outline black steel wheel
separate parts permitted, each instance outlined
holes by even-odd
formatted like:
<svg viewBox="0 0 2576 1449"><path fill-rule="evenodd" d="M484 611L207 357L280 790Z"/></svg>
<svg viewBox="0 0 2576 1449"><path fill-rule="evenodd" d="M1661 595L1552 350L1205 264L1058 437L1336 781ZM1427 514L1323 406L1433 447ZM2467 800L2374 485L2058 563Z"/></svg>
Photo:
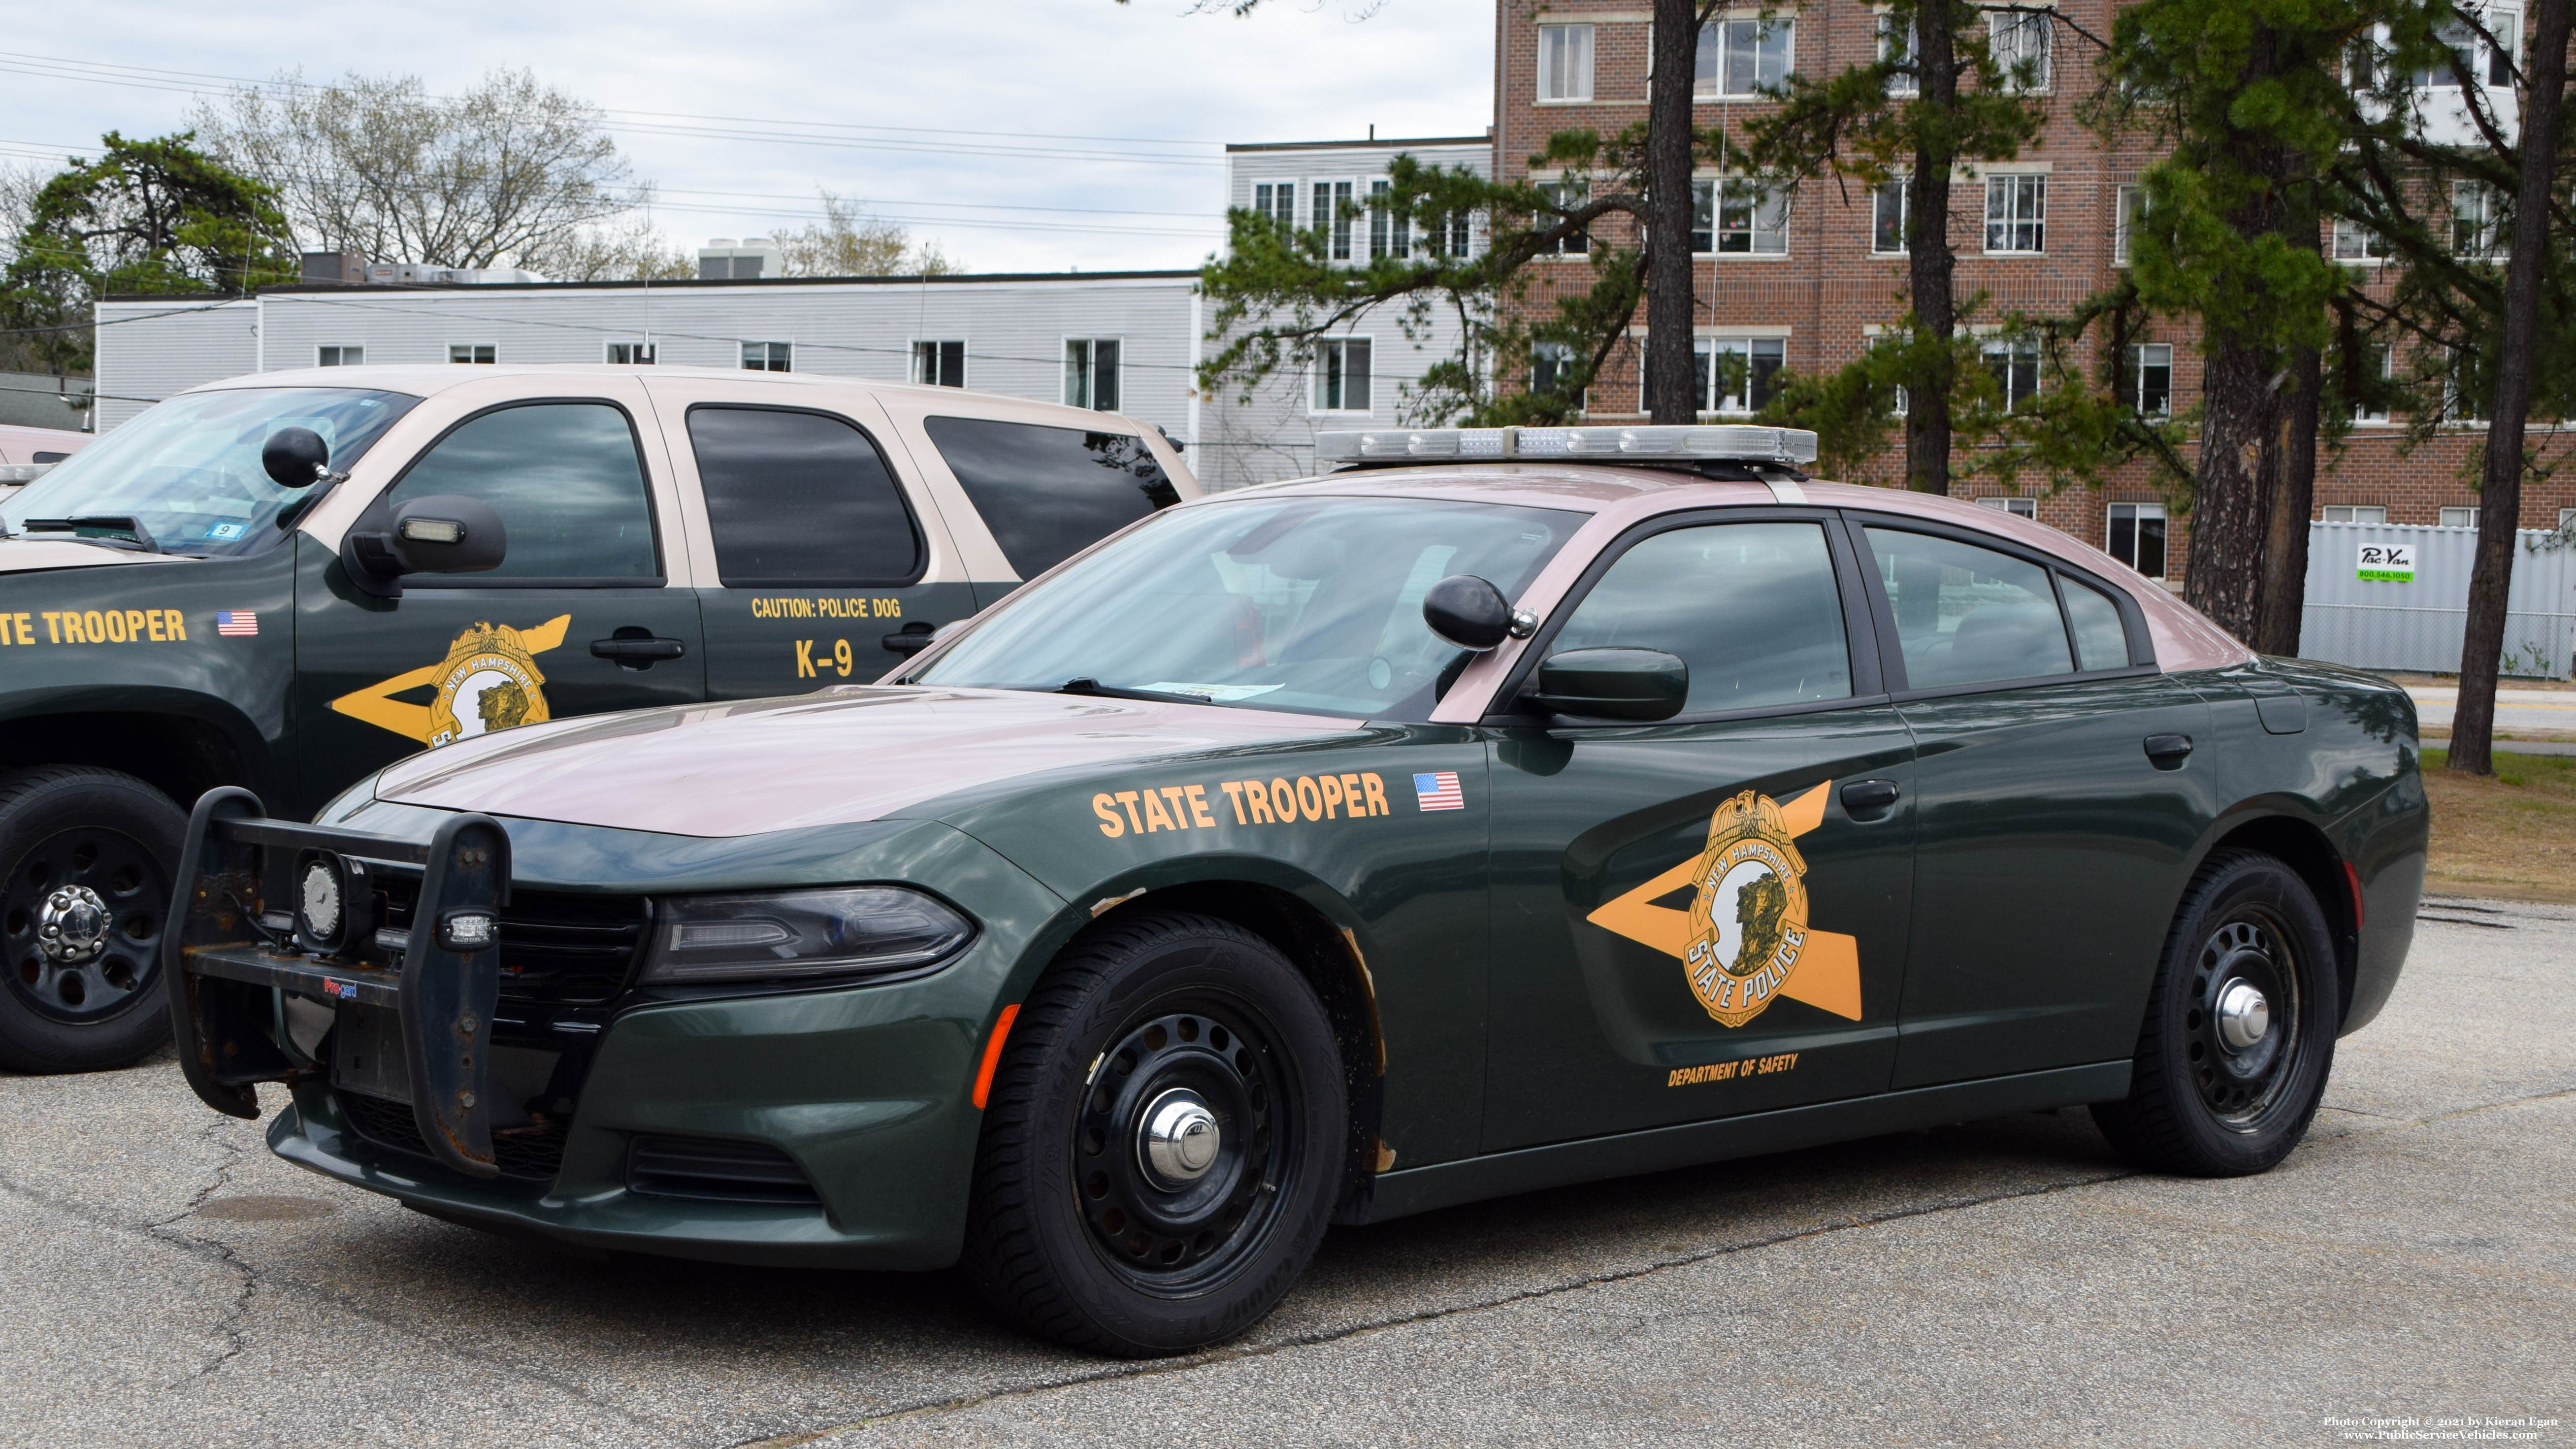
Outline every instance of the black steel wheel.
<svg viewBox="0 0 2576 1449"><path fill-rule="evenodd" d="M0 778L0 1066L23 1072L80 1071L123 1065L148 1053L168 1038L166 1005L158 964L185 818L170 801L143 782L115 771L88 767L45 767Z"/></svg>
<svg viewBox="0 0 2576 1449"><path fill-rule="evenodd" d="M1221 1341L1257 1321L1286 1293L1315 1251L1342 1183L1347 1113L1337 1035L1314 992L1274 946L1227 921L1171 913L1111 925L1081 938L1044 976L1019 1012L990 1092L969 1217L967 1268L996 1307L1026 1327L1083 1347L1135 1357L1184 1351Z"/></svg>
<svg viewBox="0 0 2576 1449"><path fill-rule="evenodd" d="M2093 1115L2115 1147L2143 1168L2200 1176L2240 1175L2269 1169L2294 1147L2316 1112L2329 1073L2340 1004L2331 937L2323 912L2302 877L2274 856L2231 850L2215 854L2195 876L2167 941L2134 1063L2131 1093L2124 1101L2097 1105Z"/></svg>

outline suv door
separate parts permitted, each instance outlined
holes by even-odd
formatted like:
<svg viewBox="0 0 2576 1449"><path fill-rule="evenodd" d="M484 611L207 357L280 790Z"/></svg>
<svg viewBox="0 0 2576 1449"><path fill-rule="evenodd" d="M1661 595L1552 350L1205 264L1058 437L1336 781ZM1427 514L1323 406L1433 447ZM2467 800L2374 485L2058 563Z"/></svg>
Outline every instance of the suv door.
<svg viewBox="0 0 2576 1449"><path fill-rule="evenodd" d="M2214 808L2189 761L2188 741L2208 738L2209 709L2196 693L2157 672L2143 617L2132 600L2044 555L1987 535L1906 520L1856 518L1856 540L1869 557L1885 669L1918 747L1916 903L1894 1086L1901 1088L2129 1058L2134 1051L2147 989L2194 850ZM2179 742L2184 751L2151 757L2148 747Z"/></svg>
<svg viewBox="0 0 2576 1449"><path fill-rule="evenodd" d="M1529 659L1576 648L1638 647L1678 654L1691 669L1684 712L1657 725L1491 719L1491 987L1486 1152L1879 1092L1891 1073L1912 870L1911 737L1883 695L1856 559L1831 514L1766 508L1658 522L1604 556Z"/></svg>
<svg viewBox="0 0 2576 1449"><path fill-rule="evenodd" d="M683 502L698 514L709 549L700 558L699 589L709 648L708 688L715 699L800 693L832 684L873 682L927 643L936 626L971 615L976 607L943 522L907 482L882 441L885 419L862 395L831 393L811 405L780 405L774 386L654 383L676 453L685 459Z"/></svg>
<svg viewBox="0 0 2576 1449"><path fill-rule="evenodd" d="M687 588L671 586L669 565L681 552L654 476L658 438L638 416L643 397L631 387L601 389L617 395L517 401L484 410L457 422L411 460L355 527L381 530L395 505L423 496L464 493L498 510L508 532L505 561L485 574L407 576L399 598L374 598L353 587L335 552L299 534L295 702L298 757L308 798L315 804L353 779L404 755L521 723L700 699L705 694L697 603Z"/></svg>

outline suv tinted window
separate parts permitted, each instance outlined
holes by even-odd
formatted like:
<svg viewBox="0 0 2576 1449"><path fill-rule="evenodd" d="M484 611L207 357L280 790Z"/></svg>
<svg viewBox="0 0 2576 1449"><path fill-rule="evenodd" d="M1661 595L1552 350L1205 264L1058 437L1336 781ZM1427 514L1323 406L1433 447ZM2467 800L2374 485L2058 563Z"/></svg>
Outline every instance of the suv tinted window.
<svg viewBox="0 0 2576 1449"><path fill-rule="evenodd" d="M1874 572L1893 610L1910 688L1929 688L2068 674L2074 669L2065 629L2047 569L2003 553L1939 537L1871 527L1864 531L1877 562Z"/></svg>
<svg viewBox="0 0 2576 1449"><path fill-rule="evenodd" d="M1033 578L1102 537L1178 499L1176 490L1140 437L1128 434L953 417L930 417L924 427L1021 579Z"/></svg>
<svg viewBox="0 0 2576 1449"><path fill-rule="evenodd" d="M722 581L728 587L909 583L922 571L923 545L898 485L871 439L853 423L825 414L756 408L701 406L690 409L688 419Z"/></svg>
<svg viewBox="0 0 2576 1449"><path fill-rule="evenodd" d="M451 578L433 574L409 576L407 588L506 578L651 580L659 577L652 516L635 436L624 412L605 403L545 403L506 408L474 418L451 432L415 461L387 498L393 504L429 495L460 494L484 500L500 514L507 532L506 560L495 570Z"/></svg>
<svg viewBox="0 0 2576 1449"><path fill-rule="evenodd" d="M1650 536L1627 550L1589 591L1551 645L1551 653L1598 646L1656 649L1681 657L1690 668L1686 712L1724 711L1849 698L1852 692L1845 627L1831 558L1821 525L1808 522L1726 524L1681 528Z"/></svg>

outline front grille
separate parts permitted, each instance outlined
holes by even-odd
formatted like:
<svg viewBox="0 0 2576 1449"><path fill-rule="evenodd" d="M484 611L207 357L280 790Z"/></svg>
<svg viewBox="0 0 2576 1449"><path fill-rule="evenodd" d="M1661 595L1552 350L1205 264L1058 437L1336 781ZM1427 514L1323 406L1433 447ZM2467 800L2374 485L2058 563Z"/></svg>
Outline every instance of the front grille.
<svg viewBox="0 0 2576 1449"><path fill-rule="evenodd" d="M378 1146L426 1159L432 1155L418 1128L411 1104L348 1091L334 1093L343 1117L362 1137ZM493 1135L496 1158L502 1177L550 1183L560 1171L567 1132L562 1120L543 1120L525 1127L497 1130Z"/></svg>
<svg viewBox="0 0 2576 1449"><path fill-rule="evenodd" d="M631 1142L627 1168L627 1189L638 1194L704 1200L819 1205L820 1199L799 1165L782 1150L768 1144L672 1136L638 1136Z"/></svg>
<svg viewBox="0 0 2576 1449"><path fill-rule="evenodd" d="M643 945L648 914L644 900L636 897L579 895L520 890L499 916L500 996L507 1001L568 1005L607 1003L623 989ZM410 930L418 888L417 880L389 876L385 878L385 921L394 930Z"/></svg>

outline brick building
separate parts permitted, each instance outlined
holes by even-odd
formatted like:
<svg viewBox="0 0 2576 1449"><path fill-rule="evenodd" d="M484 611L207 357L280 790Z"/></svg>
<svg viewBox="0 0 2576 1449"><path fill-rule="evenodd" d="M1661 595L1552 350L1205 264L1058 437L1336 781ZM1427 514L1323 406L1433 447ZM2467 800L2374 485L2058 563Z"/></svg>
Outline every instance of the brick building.
<svg viewBox="0 0 2576 1449"><path fill-rule="evenodd" d="M1903 311L1904 233L1897 197L1825 179L1767 197L1704 168L1695 249L1696 348L1703 354L1703 408L1717 415L1760 407L1776 368L1812 375L1838 370ZM2125 259L2125 224L2152 151L2107 147L2073 113L2092 76L2090 35L2110 34L2115 0L2057 0L2058 22L2001 11L1989 17L1998 54L2033 57L2044 79L2049 119L2039 137L2013 162L1960 168L1946 225L1958 261L1957 296L1989 296L1973 326L2015 310L2058 314L2111 284ZM1552 132L1586 127L1610 136L1646 116L1650 11L1636 0L1497 0L1495 174L1549 181L1531 162ZM1767 25L1750 5L1706 27L1695 78L1697 126L1730 131L1769 107L1756 89L1792 69L1823 76L1876 59L1881 12L1863 0L1819 0L1778 10ZM2466 471L2477 429L2462 429L2400 456L2403 419L2361 421L2341 448L2322 455L2315 499L2321 520L2472 524L2477 498ZM2179 580L2186 550L2181 520L2170 523L2144 464L2133 464L2100 490L2069 488L2050 496L2044 480L2026 478L2015 503L1990 479L1964 480L1959 491L2026 513L2105 547L2149 573ZM2145 409L2180 410L2196 400L2200 374L2189 329L2167 322L2137 338L2128 374ZM1604 422L1644 416L1635 347L1623 349L1589 393L1589 418ZM2550 528L2576 517L2576 476L2524 488L2522 527ZM2037 380L2036 354L2015 355L1997 338L1987 356L2016 393ZM1586 257L1544 259L1577 291L1590 283ZM2557 453L2559 429L2534 424L2534 451ZM1893 450L1874 476L1853 481L1901 480L1902 457ZM1615 220L1600 232L1605 239L1632 245Z"/></svg>

